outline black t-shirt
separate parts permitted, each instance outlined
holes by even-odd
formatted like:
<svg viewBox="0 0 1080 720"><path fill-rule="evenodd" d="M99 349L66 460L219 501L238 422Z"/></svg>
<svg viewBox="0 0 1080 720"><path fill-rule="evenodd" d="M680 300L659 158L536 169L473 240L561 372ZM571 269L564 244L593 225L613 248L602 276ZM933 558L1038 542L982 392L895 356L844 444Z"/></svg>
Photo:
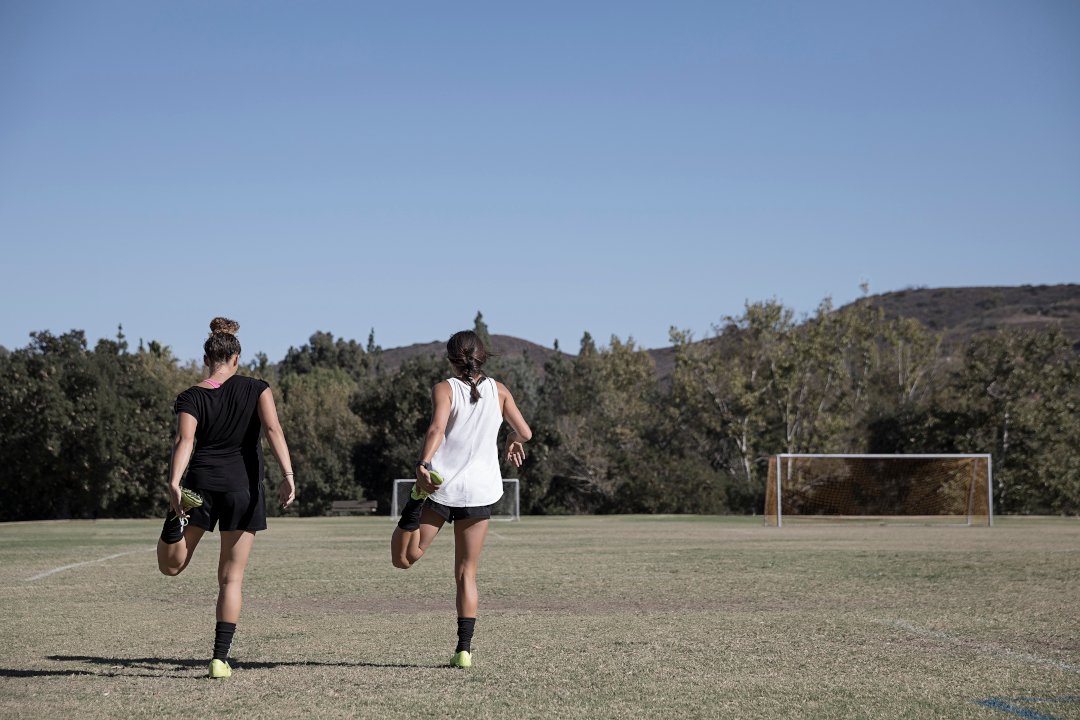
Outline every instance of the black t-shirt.
<svg viewBox="0 0 1080 720"><path fill-rule="evenodd" d="M185 485L195 490L222 490L227 491L256 490L260 487L263 474L263 459L260 439L261 427L258 411L258 397L269 386L265 381L235 374L216 389L194 386L181 393L175 401L175 413L190 413L196 420L195 449L190 462Z"/></svg>

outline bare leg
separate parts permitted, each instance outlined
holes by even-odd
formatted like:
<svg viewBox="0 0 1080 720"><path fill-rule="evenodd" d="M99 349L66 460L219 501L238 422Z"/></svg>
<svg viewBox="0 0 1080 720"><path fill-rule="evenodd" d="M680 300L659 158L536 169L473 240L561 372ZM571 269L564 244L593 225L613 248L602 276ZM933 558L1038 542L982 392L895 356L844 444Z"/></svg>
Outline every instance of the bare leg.
<svg viewBox="0 0 1080 720"><path fill-rule="evenodd" d="M203 528L188 525L184 530L183 539L176 543L169 544L159 539L157 547L157 557L160 572L168 576L175 576L184 570L190 561L205 531Z"/></svg>
<svg viewBox="0 0 1080 720"><path fill-rule="evenodd" d="M443 518L433 511L425 507L422 512L420 526L417 530L407 531L395 527L391 543L392 564L397 568L406 569L421 558L445 522Z"/></svg>
<svg viewBox="0 0 1080 720"><path fill-rule="evenodd" d="M221 531L221 546L218 571L219 591L217 606L217 618L219 622L237 623L242 605L242 584L244 574L255 536L252 531Z"/></svg>
<svg viewBox="0 0 1080 720"><path fill-rule="evenodd" d="M481 552L485 541L489 523L488 519L462 519L454 523L455 539L455 571L457 587L457 613L459 618L476 617L478 605L478 594L476 584L476 576Z"/></svg>

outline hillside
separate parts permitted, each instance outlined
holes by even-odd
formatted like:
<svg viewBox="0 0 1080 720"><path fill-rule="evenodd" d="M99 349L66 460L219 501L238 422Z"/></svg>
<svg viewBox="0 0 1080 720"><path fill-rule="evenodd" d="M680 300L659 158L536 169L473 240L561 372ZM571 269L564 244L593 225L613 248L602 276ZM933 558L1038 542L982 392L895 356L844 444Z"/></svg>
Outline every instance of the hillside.
<svg viewBox="0 0 1080 720"><path fill-rule="evenodd" d="M882 307L888 317L910 317L918 320L931 329L942 333L945 346L956 346L976 334L1011 328L1039 329L1057 325L1073 340L1075 348L1080 352L1080 284L1008 287L915 288L869 296L851 304L871 303ZM552 349L508 335L492 335L494 350L502 355L515 356L526 352L540 370L556 351ZM393 370L409 357L426 354L443 355L445 341L433 341L385 350L383 355L385 366ZM674 347L664 347L647 351L656 363L657 376L662 379L670 375L674 366Z"/></svg>
<svg viewBox="0 0 1080 720"><path fill-rule="evenodd" d="M943 333L945 345L956 345L979 333L1014 328L1040 329L1056 325L1061 328L1080 351L1080 285L1075 284L1011 287L925 288L903 290L859 299L856 303L872 303L883 308L889 317L914 317L932 330Z"/></svg>
<svg viewBox="0 0 1080 720"><path fill-rule="evenodd" d="M491 334L492 346L488 351L507 356L518 356L527 353L541 371L546 361L557 351L519 338L505 335ZM413 357L426 355L445 356L446 340L437 340L425 343L419 343L397 348L385 349L382 356L385 368L393 370L406 360Z"/></svg>

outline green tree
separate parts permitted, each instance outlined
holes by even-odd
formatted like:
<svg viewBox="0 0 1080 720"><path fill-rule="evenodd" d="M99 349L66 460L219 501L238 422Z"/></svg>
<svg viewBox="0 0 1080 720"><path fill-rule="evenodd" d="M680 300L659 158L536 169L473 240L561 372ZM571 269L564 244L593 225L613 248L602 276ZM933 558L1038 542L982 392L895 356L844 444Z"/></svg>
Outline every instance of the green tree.
<svg viewBox="0 0 1080 720"><path fill-rule="evenodd" d="M973 338L965 347L947 389L935 403L931 432L939 447L958 452L990 452L993 456L995 508L1000 512L1080 514L1080 459L1075 450L1080 427L1077 411L1080 401L1080 362L1068 338L1060 330L1053 328L1045 331L1009 331Z"/></svg>
<svg viewBox="0 0 1080 720"><path fill-rule="evenodd" d="M345 370L354 381L361 382L378 372L381 366L381 349L374 342L374 331L369 335L367 351L356 340L334 339L333 333L318 331L309 337L308 343L298 348L290 347L279 367L279 372L282 377L291 374L303 374L311 372L316 368Z"/></svg>
<svg viewBox="0 0 1080 720"><path fill-rule="evenodd" d="M0 423L6 429L0 438L0 458L16 481L5 488L5 502L0 511L5 519L24 519L148 515L164 508L162 489L168 455L174 383L157 358L148 358L146 351L131 354L121 331L115 340L102 340L91 353L81 332L75 331L59 336L36 332L29 347L11 353L0 366L4 381L0 390Z"/></svg>
<svg viewBox="0 0 1080 720"><path fill-rule="evenodd" d="M672 383L673 406L678 422L695 442L694 450L713 468L724 472L730 479L727 489L728 505L741 511L755 511L763 500L759 465L762 454L773 451L765 438L769 427L776 358L783 353L787 338L794 329L793 312L774 301L749 305L741 318L727 317L725 327L714 327L715 337L695 343L689 333L672 330L672 339L677 353Z"/></svg>
<svg viewBox="0 0 1080 720"><path fill-rule="evenodd" d="M598 349L590 334L585 333L576 359L558 353L546 366L537 416L539 422L533 449L534 462L526 467L524 474L536 487L529 497L530 505L548 512L618 511L664 501L669 495L667 488L656 486L657 448L650 440L654 432L659 400L653 363L649 355L636 347L631 339L624 343L614 336L608 348Z"/></svg>
<svg viewBox="0 0 1080 720"><path fill-rule="evenodd" d="M491 336L487 325L483 318L482 312L478 311L474 321L474 331L481 341L486 349L490 351L494 349Z"/></svg>
<svg viewBox="0 0 1080 720"><path fill-rule="evenodd" d="M931 332L915 319L898 318L883 322L882 340L874 345L873 364L869 369L863 416L858 424L859 431L865 434L864 451L874 453L897 453L940 452L929 435L932 402L944 382L945 359L941 351L941 336Z"/></svg>
<svg viewBox="0 0 1080 720"><path fill-rule="evenodd" d="M73 457L74 440L83 428L77 425L75 405L64 385L86 385L84 371L82 383L62 382L61 375L74 375L85 365L86 341L82 332L75 331L56 337L47 332L33 333L30 345L12 352L2 360L2 381L0 387L0 456L5 468L4 503L0 504L0 520L30 520L71 516L77 505L69 488L83 481L77 477L73 483L65 456Z"/></svg>
<svg viewBox="0 0 1080 720"><path fill-rule="evenodd" d="M99 340L91 357L98 383L94 404L96 421L89 435L93 443L85 460L92 465L87 474L85 507L95 515L136 517L157 514L165 509L164 485L166 480L174 417L171 377L151 371L163 369L159 358L150 358L142 348L135 354L130 353L122 332L115 341Z"/></svg>
<svg viewBox="0 0 1080 720"><path fill-rule="evenodd" d="M332 501L340 499L363 499L363 494L359 482L355 460L358 449L367 436L364 424L350 406L359 385L344 369L327 369L317 367L306 373L285 375L281 383L280 414L298 481L297 508L301 515L328 514ZM271 488L280 478L280 470L274 462L274 470L268 473Z"/></svg>
<svg viewBox="0 0 1080 720"><path fill-rule="evenodd" d="M730 479L726 489L731 507L748 512L761 508L766 457L779 452L861 452L868 443L879 445L897 441L898 427L912 422L920 402L925 403L937 361L939 340L913 321L887 321L880 309L865 303L838 313L826 298L811 317L797 323L793 311L776 301L748 304L742 317L727 317L711 338L697 343L687 332L672 331L676 363L672 380L672 409L677 421L693 441L683 454L699 457Z"/></svg>
<svg viewBox="0 0 1080 720"><path fill-rule="evenodd" d="M360 471L360 482L366 497L377 500L384 511L389 509L393 479L411 477L432 412L431 389L447 376L446 360L434 355L415 357L405 361L398 369L361 386L351 405L352 410L362 419L368 429L367 435L357 448L356 463Z"/></svg>

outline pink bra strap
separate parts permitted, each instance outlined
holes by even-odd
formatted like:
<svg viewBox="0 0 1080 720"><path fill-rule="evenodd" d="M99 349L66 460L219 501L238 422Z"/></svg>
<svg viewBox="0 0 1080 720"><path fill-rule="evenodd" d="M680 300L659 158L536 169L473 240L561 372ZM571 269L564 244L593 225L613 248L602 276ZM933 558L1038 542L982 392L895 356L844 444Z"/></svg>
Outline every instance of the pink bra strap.
<svg viewBox="0 0 1080 720"><path fill-rule="evenodd" d="M210 385L215 389L221 388L222 383L218 382L213 379L208 377L203 381Z"/></svg>

